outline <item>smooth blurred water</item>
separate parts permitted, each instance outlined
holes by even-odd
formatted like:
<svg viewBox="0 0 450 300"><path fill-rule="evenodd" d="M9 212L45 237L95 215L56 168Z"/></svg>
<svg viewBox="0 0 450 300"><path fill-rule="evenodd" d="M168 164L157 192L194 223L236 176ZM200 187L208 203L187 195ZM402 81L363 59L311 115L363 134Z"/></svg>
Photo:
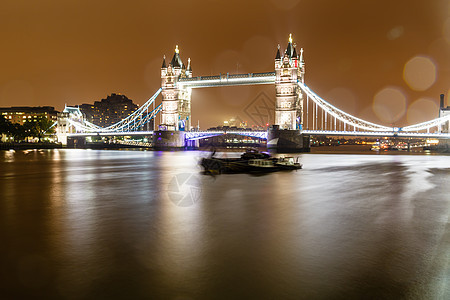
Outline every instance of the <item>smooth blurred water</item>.
<svg viewBox="0 0 450 300"><path fill-rule="evenodd" d="M0 258L1 268L0 299L66 298L71 299L414 299L450 299L450 156L411 155L303 154L298 157L304 166L303 170L255 176L245 174L210 176L200 174L198 159L207 154L199 152L91 151L87 150L34 150L28 151L0 151Z"/></svg>

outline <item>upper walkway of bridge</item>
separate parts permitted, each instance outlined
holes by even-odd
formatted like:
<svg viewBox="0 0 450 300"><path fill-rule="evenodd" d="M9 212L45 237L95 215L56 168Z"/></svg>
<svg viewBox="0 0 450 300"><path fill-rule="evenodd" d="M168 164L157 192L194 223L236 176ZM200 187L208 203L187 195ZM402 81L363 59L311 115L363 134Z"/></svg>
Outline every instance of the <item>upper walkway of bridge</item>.
<svg viewBox="0 0 450 300"><path fill-rule="evenodd" d="M273 84L275 81L275 72L267 72L263 73L258 73L236 74L229 74L229 73L211 76L200 76L189 78L180 78L178 82L180 86L185 87L196 88L209 87L226 86L245 85L268 84Z"/></svg>

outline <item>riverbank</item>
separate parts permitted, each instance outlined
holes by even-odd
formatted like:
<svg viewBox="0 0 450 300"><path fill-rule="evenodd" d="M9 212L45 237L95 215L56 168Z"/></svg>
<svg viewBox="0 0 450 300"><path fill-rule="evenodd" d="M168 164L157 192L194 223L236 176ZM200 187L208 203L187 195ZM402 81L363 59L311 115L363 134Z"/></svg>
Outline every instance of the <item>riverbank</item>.
<svg viewBox="0 0 450 300"><path fill-rule="evenodd" d="M338 146L329 146L311 147L311 154L327 154L331 153L340 154L371 154L375 155L384 154L397 154L401 155L416 154L447 154L450 152L440 151L445 149L424 150L421 148L413 149L410 151L401 150L397 151L390 150L386 151L372 151L370 145L342 145ZM11 150L9 149L17 150L40 149L56 149L65 148L61 144L53 143L0 143L0 150ZM97 143L87 143L83 149L106 150L128 150L130 149L155 150L150 147L146 147L137 145ZM216 148L216 151L223 152L243 152L248 148L242 147L234 147L232 148ZM196 150L205 151L212 151L212 147L202 147ZM263 147L251 147L260 151L267 151L267 148ZM177 149L180 151L186 151L183 149Z"/></svg>
<svg viewBox="0 0 450 300"><path fill-rule="evenodd" d="M31 143L23 142L21 143L0 143L0 150L11 150L9 149L17 150L38 149L56 149L63 148L61 143Z"/></svg>
<svg viewBox="0 0 450 300"><path fill-rule="evenodd" d="M311 147L311 153L316 154L327 154L331 153L338 154L364 154L383 155L387 154L392 155L406 155L429 154L449 154L448 149L443 147L439 148L437 147L430 150L424 150L422 147L418 148L413 148L409 151L405 150L381 150L377 151L371 150L372 146L370 145L340 145L338 146L329 146Z"/></svg>

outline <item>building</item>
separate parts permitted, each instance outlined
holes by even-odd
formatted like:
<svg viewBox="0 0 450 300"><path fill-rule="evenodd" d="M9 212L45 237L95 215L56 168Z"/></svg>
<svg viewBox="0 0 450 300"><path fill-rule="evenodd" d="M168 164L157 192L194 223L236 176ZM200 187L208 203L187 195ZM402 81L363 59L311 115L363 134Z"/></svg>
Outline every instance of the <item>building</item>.
<svg viewBox="0 0 450 300"><path fill-rule="evenodd" d="M450 106L445 107L444 100L444 94L441 94L440 97L440 106L439 117L445 117L450 115ZM441 127L441 132L446 132L446 133L450 132L450 119L448 122L444 123Z"/></svg>
<svg viewBox="0 0 450 300"><path fill-rule="evenodd" d="M56 121L58 112L53 107L49 106L40 106L38 107L6 107L0 108L0 113L4 118L12 123L15 123L23 125L24 123L36 120L40 117L46 117L52 121Z"/></svg>
<svg viewBox="0 0 450 300"><path fill-rule="evenodd" d="M85 115L85 119L90 122L101 127L106 127L116 123L129 116L138 109L138 105L133 103L133 101L124 95L118 94L113 93L100 101L95 101L94 104L83 104L78 106L81 112Z"/></svg>

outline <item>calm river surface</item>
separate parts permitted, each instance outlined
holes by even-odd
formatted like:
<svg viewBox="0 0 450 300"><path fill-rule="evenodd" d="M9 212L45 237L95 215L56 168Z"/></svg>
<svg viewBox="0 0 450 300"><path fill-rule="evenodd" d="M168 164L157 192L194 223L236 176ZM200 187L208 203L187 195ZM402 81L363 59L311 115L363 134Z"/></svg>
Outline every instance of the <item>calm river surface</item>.
<svg viewBox="0 0 450 300"><path fill-rule="evenodd" d="M211 177L199 173L198 160L204 152L99 151L75 150L0 151L0 299L7 299L349 299L450 299L450 156L428 155L303 154L298 157L305 167L298 171L255 176L243 174Z"/></svg>

